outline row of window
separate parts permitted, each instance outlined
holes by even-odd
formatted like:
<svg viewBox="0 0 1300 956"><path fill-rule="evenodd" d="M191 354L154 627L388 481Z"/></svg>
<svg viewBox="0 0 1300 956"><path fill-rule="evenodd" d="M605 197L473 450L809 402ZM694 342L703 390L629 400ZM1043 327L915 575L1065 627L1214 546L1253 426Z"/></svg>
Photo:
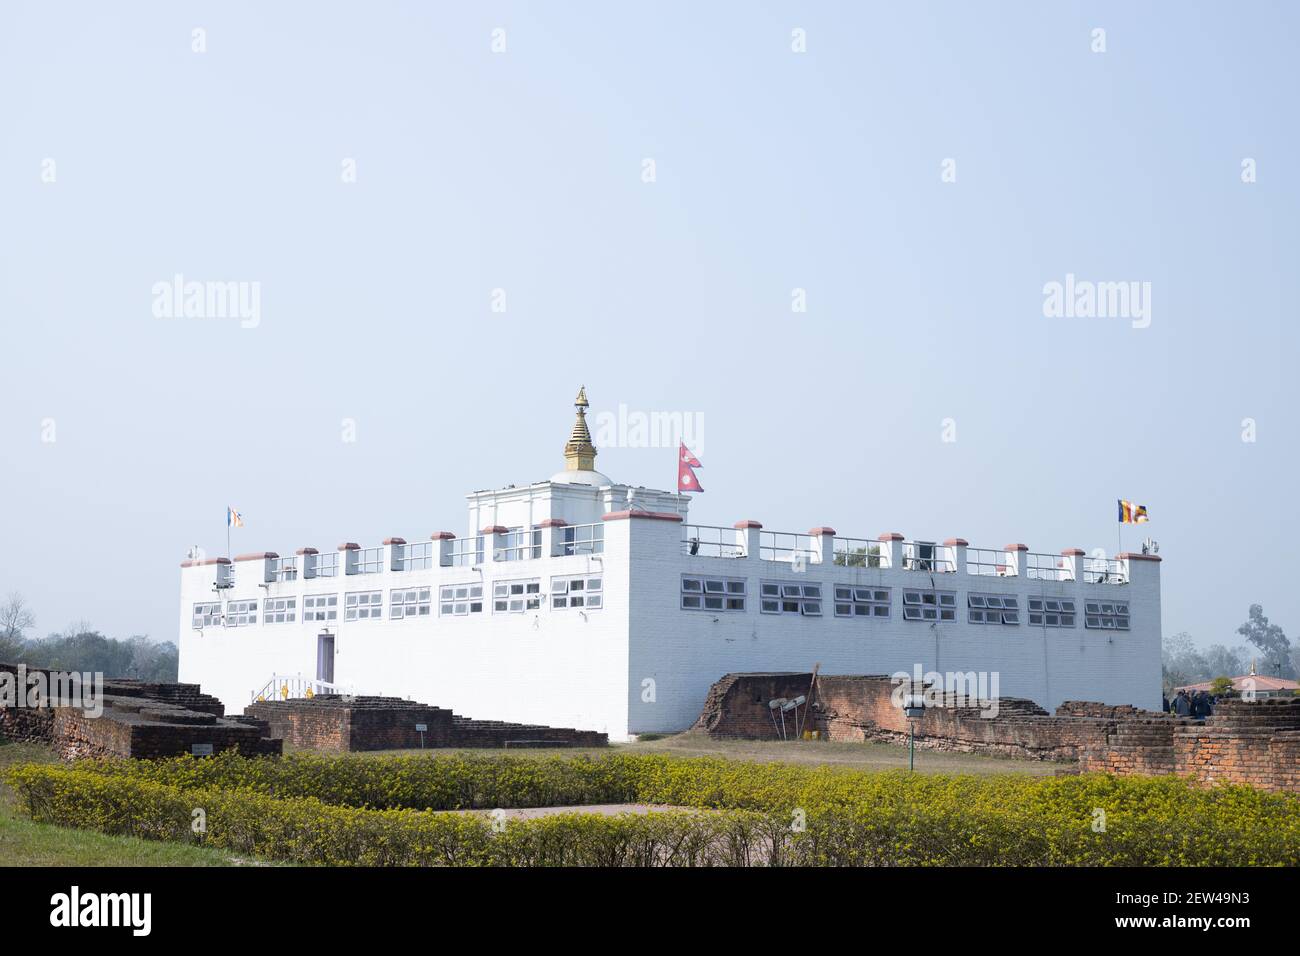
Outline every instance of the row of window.
<svg viewBox="0 0 1300 956"><path fill-rule="evenodd" d="M680 605L682 609L723 612L747 610L747 581L742 578L682 576ZM761 613L823 616L823 596L821 584L765 581L759 583ZM891 614L890 587L834 585L833 613L835 617L889 619ZM903 620L955 623L958 605L956 591L902 589ZM550 600L552 609L600 609L603 605L603 584L600 576L570 576L551 578ZM981 593L967 594L967 623L1016 626L1022 622L1020 600L1016 595ZM492 612L519 613L541 609L541 579L498 581L492 585ZM259 603L254 599L228 602L223 622L220 602L194 604L194 627L256 625ZM1076 627L1076 601L1068 598L1029 597L1027 622L1032 626L1068 628ZM439 616L460 616L481 613L485 607L483 583L466 583L439 587ZM391 590L387 617L397 620L432 616L432 587ZM1128 602L1085 600L1084 626L1091 629L1130 630ZM347 592L343 597L344 621L375 620L383 618L383 591ZM338 620L338 594L304 595L301 614L304 622L332 622ZM263 623L294 623L298 617L297 597L266 598L263 607Z"/></svg>
<svg viewBox="0 0 1300 956"><path fill-rule="evenodd" d="M551 578L551 607L558 609L574 608L599 609L603 606L603 584L601 576L572 576ZM223 622L220 602L195 603L193 611L193 626L197 628L215 626L247 626L257 624L258 602L254 599L228 602ZM521 613L541 607L540 579L513 580L493 583L492 608L497 613ZM482 583L469 583L439 587L439 616L461 616L483 612L484 607ZM432 590L429 586L391 590L387 616L393 621L432 616ZM343 597L343 617L345 621L374 620L383 618L383 591L347 592ZM339 619L339 594L315 594L302 597L302 621L307 622L333 622ZM298 597L267 597L263 603L263 623L295 623L298 613Z"/></svg>
<svg viewBox="0 0 1300 956"><path fill-rule="evenodd" d="M680 602L682 610L725 611L746 611L747 585L746 579L699 576L682 576ZM822 617L822 585L815 583L760 581L760 612ZM891 612L890 587L833 585L833 612L836 617L889 619ZM957 621L957 592L949 590L902 589L903 620L942 622ZM984 593L967 594L967 622L972 624L1018 626L1021 622L1021 602L1016 595ZM1032 597L1028 599L1028 623L1035 627L1076 627L1076 603L1073 599ZM1085 601L1085 624L1086 628L1128 630L1130 626L1128 603L1113 601Z"/></svg>

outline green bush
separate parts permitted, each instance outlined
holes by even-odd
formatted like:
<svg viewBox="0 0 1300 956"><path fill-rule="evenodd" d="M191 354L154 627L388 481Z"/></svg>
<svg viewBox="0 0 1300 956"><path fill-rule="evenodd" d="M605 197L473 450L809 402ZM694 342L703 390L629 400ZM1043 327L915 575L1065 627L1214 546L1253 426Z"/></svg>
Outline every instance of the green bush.
<svg viewBox="0 0 1300 956"><path fill-rule="evenodd" d="M1064 777L915 775L649 755L549 758L456 755L385 757L294 755L281 758L245 758L228 754L208 759L84 762L73 768L29 765L9 776L34 819L109 832L189 841L191 809L202 806L209 822L204 842L250 854L307 863L546 865L781 865L1300 865L1300 798L1241 787L1198 788L1181 779L1089 775ZM513 822L496 834L487 815L430 811L631 802L670 805L685 810L612 816L573 813Z"/></svg>
<svg viewBox="0 0 1300 956"><path fill-rule="evenodd" d="M277 798L245 790L187 789L126 777L58 767L31 765L13 770L8 777L34 821L144 838L197 843L274 860L326 865L653 866L688 865L748 865L780 862L785 825L759 814L742 811L703 814L687 811L610 816L576 813L509 822L497 833L489 815L473 813L432 813L407 810L369 810L329 805L311 797ZM192 826L196 809L204 812L205 831L197 834Z"/></svg>

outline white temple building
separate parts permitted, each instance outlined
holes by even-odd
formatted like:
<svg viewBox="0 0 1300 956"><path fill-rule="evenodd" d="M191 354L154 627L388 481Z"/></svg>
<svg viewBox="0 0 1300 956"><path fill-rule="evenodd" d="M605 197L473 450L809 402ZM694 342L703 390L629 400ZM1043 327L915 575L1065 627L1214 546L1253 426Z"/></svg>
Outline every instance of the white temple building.
<svg viewBox="0 0 1300 956"><path fill-rule="evenodd" d="M698 716L710 685L728 671L792 671L869 674L922 671L996 673L1001 695L1028 698L1051 710L1065 700L1089 700L1159 709L1161 698L1160 558L1142 553L1092 558L1076 547L1039 554L1021 543L981 550L956 537L941 541L908 540L896 532L852 539L824 526L796 533L768 531L752 519L726 527L691 525L688 495L621 484L600 473L585 416L588 402L581 390L563 469L545 481L468 495L469 526L464 537L447 531L364 546L354 542L182 563L179 635L181 681L199 683L235 713L257 696L311 690L406 697L477 717L606 731L612 739L686 729Z"/></svg>

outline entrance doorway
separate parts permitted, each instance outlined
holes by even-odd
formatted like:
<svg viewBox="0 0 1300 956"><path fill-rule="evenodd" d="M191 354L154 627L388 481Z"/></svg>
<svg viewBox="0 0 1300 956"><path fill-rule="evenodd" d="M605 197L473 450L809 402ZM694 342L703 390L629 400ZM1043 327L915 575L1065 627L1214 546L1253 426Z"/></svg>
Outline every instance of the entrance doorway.
<svg viewBox="0 0 1300 956"><path fill-rule="evenodd" d="M335 636L327 633L318 634L318 647L316 680L332 684L334 679Z"/></svg>

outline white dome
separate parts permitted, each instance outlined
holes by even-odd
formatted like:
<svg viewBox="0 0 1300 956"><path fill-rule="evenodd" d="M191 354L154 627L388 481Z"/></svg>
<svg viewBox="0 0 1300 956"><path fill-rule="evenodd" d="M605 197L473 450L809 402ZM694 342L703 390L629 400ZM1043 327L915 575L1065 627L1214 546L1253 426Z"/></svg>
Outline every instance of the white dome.
<svg viewBox="0 0 1300 956"><path fill-rule="evenodd" d="M601 473L590 470L566 470L554 474L550 479L551 483L584 485L598 487L613 485L613 481Z"/></svg>

